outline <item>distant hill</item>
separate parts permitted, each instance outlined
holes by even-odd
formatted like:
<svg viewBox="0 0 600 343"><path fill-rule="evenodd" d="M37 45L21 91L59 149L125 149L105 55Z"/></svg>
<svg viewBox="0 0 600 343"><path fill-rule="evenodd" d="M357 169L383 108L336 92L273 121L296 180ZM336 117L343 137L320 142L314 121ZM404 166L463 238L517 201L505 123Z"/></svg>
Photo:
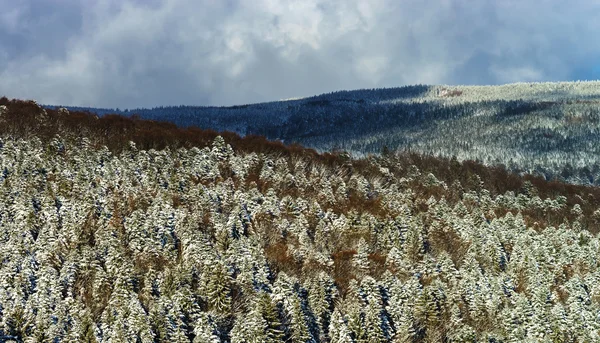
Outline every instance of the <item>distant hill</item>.
<svg viewBox="0 0 600 343"><path fill-rule="evenodd" d="M338 149L349 151L356 156L388 150L406 150L448 157L456 156L460 160L478 160L488 164L503 164L513 171L534 173L575 183L600 185L600 81L589 82L523 83L494 86L433 86L421 85L382 89L340 91L306 98L226 107L201 107L185 106L122 110L72 107L68 109L89 111L102 115L109 113L139 116L146 119L169 121L183 127L194 126L222 131L232 131L243 135L250 134L263 135L272 140L280 140L286 143L297 143L323 151Z"/></svg>

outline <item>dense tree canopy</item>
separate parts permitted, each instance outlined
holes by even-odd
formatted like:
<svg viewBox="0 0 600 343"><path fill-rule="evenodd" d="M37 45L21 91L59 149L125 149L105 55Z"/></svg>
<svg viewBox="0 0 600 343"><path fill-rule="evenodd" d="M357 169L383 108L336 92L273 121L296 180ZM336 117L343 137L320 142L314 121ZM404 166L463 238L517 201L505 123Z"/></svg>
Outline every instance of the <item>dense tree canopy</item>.
<svg viewBox="0 0 600 343"><path fill-rule="evenodd" d="M261 138L183 129L160 123L117 117L94 118L91 114L43 109L33 103L4 100L0 131L0 337L24 341L139 342L510 342L591 342L600 340L600 240L597 236L600 194L596 188L564 184L511 174L499 168L411 154L392 154L355 159L345 154L325 154L269 142Z"/></svg>

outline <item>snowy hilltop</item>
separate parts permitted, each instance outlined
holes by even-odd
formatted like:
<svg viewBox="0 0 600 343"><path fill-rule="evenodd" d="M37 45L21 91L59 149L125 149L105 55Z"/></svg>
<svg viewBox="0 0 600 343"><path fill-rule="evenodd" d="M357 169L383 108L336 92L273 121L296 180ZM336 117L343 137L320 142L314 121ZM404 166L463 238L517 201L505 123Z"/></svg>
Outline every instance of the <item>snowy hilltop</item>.
<svg viewBox="0 0 600 343"><path fill-rule="evenodd" d="M97 114L116 113L129 116L135 114L147 119L168 121L183 127L192 126L219 131L231 131L243 135L261 135L290 144L296 143L322 151L345 150L357 156L381 152L384 148L389 151L411 151L438 156L456 157L460 160L477 160L489 165L501 164L516 172L536 173L550 179L558 179L581 184L600 184L600 121L600 81L583 82L537 83L522 83L493 86L431 86L421 85L396 88L347 91L342 91L299 99L225 107L201 107L185 106L119 111L108 109L84 108Z"/></svg>

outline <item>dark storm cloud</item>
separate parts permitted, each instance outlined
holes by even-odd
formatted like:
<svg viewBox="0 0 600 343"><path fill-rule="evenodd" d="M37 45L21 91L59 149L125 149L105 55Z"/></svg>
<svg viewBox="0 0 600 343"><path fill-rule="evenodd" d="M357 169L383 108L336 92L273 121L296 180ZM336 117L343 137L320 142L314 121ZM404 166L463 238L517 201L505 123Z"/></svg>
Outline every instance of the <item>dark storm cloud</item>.
<svg viewBox="0 0 600 343"><path fill-rule="evenodd" d="M44 103L117 107L131 107L182 104L237 104L309 95L341 89L387 87L419 83L462 83L493 84L520 81L541 81L597 78L600 48L595 42L600 26L597 20L600 6L588 1L573 2L528 0L518 1L317 0L292 1L272 0L235 1L209 0L134 1L112 0L0 0L0 93L10 97L33 98Z"/></svg>

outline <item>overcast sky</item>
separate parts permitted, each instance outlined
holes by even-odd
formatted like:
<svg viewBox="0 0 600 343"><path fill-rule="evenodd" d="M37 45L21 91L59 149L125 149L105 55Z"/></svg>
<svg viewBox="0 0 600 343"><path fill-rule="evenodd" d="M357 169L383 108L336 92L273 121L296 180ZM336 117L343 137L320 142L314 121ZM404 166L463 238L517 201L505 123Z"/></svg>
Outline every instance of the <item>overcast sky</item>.
<svg viewBox="0 0 600 343"><path fill-rule="evenodd" d="M600 1L581 0L242 0L0 0L0 94L13 98L34 99L41 103L119 108L148 107L163 105L231 105L306 96L343 89L390 87L412 84L494 84L521 81L600 79Z"/></svg>

